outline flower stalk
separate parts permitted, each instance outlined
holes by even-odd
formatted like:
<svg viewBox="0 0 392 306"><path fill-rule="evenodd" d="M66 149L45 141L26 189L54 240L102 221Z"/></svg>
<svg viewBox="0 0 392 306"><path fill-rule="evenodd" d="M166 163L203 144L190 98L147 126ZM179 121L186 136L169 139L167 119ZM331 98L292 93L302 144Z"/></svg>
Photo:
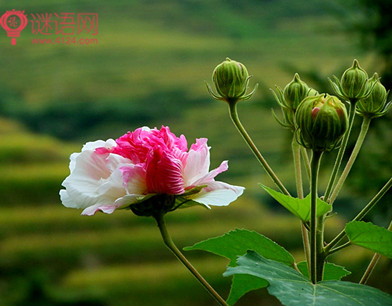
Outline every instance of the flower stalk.
<svg viewBox="0 0 392 306"><path fill-rule="evenodd" d="M306 172L308 176L309 179L310 177L311 171L310 166L310 162L306 148L301 146L301 153L303 161L304 161L305 167Z"/></svg>
<svg viewBox="0 0 392 306"><path fill-rule="evenodd" d="M324 254L323 245L323 223L321 218L317 218L317 204L318 176L320 163L323 152L314 150L311 163L311 183L310 187L311 199L311 208L310 231L310 277L311 281L315 284L322 279L323 267L324 259L323 252Z"/></svg>
<svg viewBox="0 0 392 306"><path fill-rule="evenodd" d="M361 221L375 206L379 201L392 186L392 176L387 182L380 190L371 200L357 215L352 221ZM325 251L327 255L329 255L334 252L334 251L333 247L339 243L346 235L345 230L343 230L325 247Z"/></svg>
<svg viewBox="0 0 392 306"><path fill-rule="evenodd" d="M369 128L371 120L372 119L368 117L364 117L361 127L360 133L358 136L355 146L345 167L333 191L329 200L329 203L332 205L336 199L354 163L359 153Z"/></svg>
<svg viewBox="0 0 392 306"><path fill-rule="evenodd" d="M297 194L299 200L304 198L303 186L301 166L301 154L300 147L296 140L294 135L292 142L292 147L294 166ZM308 231L303 222L301 222L301 232L304 250L306 260L308 268L308 271L310 271L310 251L309 238Z"/></svg>
<svg viewBox="0 0 392 306"><path fill-rule="evenodd" d="M275 183L282 193L290 196L290 194L283 184L269 165L256 146L245 129L240 121L237 110L237 105L236 101L231 103L228 103L229 107L229 111L230 117L233 123L257 159L270 177Z"/></svg>
<svg viewBox="0 0 392 306"><path fill-rule="evenodd" d="M180 251L174 243L170 235L167 230L166 224L164 219L164 215L165 214L161 213L154 216L161 234L164 243L172 252L177 258L193 275L211 295L218 303L220 305L227 306L228 304L226 302L212 287L201 275L186 258Z"/></svg>
<svg viewBox="0 0 392 306"><path fill-rule="evenodd" d="M338 152L332 172L328 183L326 189L324 196L324 200L328 202L329 202L329 198L336 181L338 172L345 152L350 134L352 129L355 116L355 102L351 100L351 104L349 112L349 125L348 129L344 135L342 141L341 145Z"/></svg>

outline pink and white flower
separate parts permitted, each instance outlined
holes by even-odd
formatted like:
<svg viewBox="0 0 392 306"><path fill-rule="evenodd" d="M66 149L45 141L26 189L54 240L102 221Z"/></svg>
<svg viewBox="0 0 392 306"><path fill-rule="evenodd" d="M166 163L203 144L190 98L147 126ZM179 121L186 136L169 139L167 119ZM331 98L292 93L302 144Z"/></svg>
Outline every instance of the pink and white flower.
<svg viewBox="0 0 392 306"><path fill-rule="evenodd" d="M228 161L223 161L219 167L209 172L210 154L206 138L197 139L195 143L188 149L186 138L182 135L177 138L166 126L160 129L143 127L127 133L115 141L111 139L104 141L100 140L86 143L80 153L73 153L70 158L70 174L61 184L66 188L59 191L63 205L67 207L84 209L82 215L92 215L99 211L110 213L117 209L126 208L133 204L142 202L144 198L150 198L152 194L163 194L181 196L193 201L192 203L203 205L209 208L209 205L226 206L239 197L243 192L244 188L217 181L213 179L220 173L228 169ZM188 191L202 186L200 192L194 193Z"/></svg>

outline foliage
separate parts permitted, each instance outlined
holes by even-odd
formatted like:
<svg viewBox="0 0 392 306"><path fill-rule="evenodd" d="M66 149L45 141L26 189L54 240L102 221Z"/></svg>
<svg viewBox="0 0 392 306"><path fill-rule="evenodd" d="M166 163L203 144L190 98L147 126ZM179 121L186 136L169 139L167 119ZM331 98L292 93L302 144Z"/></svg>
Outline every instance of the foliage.
<svg viewBox="0 0 392 306"><path fill-rule="evenodd" d="M273 260L265 259L254 251L250 251L244 256L238 258L238 267L228 268L224 275L228 276L234 274L250 274L267 280L269 283L268 289L271 294L277 296L284 305L319 305L323 306L330 305L366 305L370 304L375 305L387 305L392 303L392 297L374 288L358 284L339 281L322 281L316 284L312 284L308 279L293 269Z"/></svg>

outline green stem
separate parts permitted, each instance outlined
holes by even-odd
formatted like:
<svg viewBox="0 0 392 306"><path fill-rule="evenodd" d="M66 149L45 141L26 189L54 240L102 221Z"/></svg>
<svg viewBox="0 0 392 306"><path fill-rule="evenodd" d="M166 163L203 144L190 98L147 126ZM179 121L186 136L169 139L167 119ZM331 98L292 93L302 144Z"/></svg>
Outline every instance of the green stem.
<svg viewBox="0 0 392 306"><path fill-rule="evenodd" d="M375 253L372 258L366 270L359 283L362 284L366 284L372 273L380 257L380 254L376 253ZM391 230L392 228L392 220L388 228L388 230Z"/></svg>
<svg viewBox="0 0 392 306"><path fill-rule="evenodd" d="M317 218L316 237L316 251L317 257L316 261L317 267L316 272L317 270L317 282L323 280L324 269L325 259L326 258L324 248L324 225L325 217L321 216Z"/></svg>
<svg viewBox="0 0 392 306"><path fill-rule="evenodd" d="M311 208L310 231L310 278L313 284L317 283L319 276L317 269L319 265L320 253L320 245L323 250L322 240L320 244L320 237L318 222L317 213L317 199L318 177L320 162L322 156L322 152L318 151L313 151L313 154L311 164L311 182L310 186L311 202Z"/></svg>
<svg viewBox="0 0 392 306"><path fill-rule="evenodd" d="M298 198L303 199L304 197L303 186L302 175L301 166L300 147L298 143L296 142L295 138L293 138L292 143L292 147L294 166L294 171L295 175L296 185L297 194Z"/></svg>
<svg viewBox="0 0 392 306"><path fill-rule="evenodd" d="M233 103L229 103L229 111L232 121L243 138L256 157L270 177L273 180L280 190L283 193L290 196L290 194L279 179L257 148L248 134L241 123L239 119L237 111L236 102L231 102Z"/></svg>
<svg viewBox="0 0 392 306"><path fill-rule="evenodd" d="M170 236L167 230L163 213L153 217L156 219L162 237L165 244L172 252L177 258L195 277L220 305L228 306L226 302L212 287L200 274L191 264L175 245Z"/></svg>
<svg viewBox="0 0 392 306"><path fill-rule="evenodd" d="M301 146L301 154L303 158L305 165L306 173L307 171L308 178L310 178L311 170L310 163L307 151L305 147Z"/></svg>
<svg viewBox="0 0 392 306"><path fill-rule="evenodd" d="M330 255L340 250L349 246L350 244L351 246L351 242L349 241L335 248L330 251L329 251L328 255Z"/></svg>
<svg viewBox="0 0 392 306"><path fill-rule="evenodd" d="M329 182L328 182L326 190L324 196L324 201L328 201L329 198L336 181L338 172L341 164L348 141L352 128L355 116L355 101L351 101L351 105L349 115L349 127L344 136L333 168Z"/></svg>
<svg viewBox="0 0 392 306"><path fill-rule="evenodd" d="M299 199L304 199L303 186L301 167L301 156L300 147L298 143L297 143L294 135L292 142L292 148L294 165L297 195ZM309 239L308 232L303 222L301 222L301 231L304 250L306 260L308 267L308 271L310 271L310 252Z"/></svg>
<svg viewBox="0 0 392 306"><path fill-rule="evenodd" d="M359 221L363 219L374 207L378 202L392 186L392 176L388 181L380 190L371 200L357 215L352 221ZM342 230L325 248L325 250L329 256L330 252L331 254L330 250L343 239L346 235L345 230Z"/></svg>
<svg viewBox="0 0 392 306"><path fill-rule="evenodd" d="M330 202L331 206L336 199L349 173L358 155L363 143L369 128L371 120L371 118L365 117L364 117L359 135L354 148L348 161L342 173L340 178L337 183L333 191L329 200L329 204Z"/></svg>

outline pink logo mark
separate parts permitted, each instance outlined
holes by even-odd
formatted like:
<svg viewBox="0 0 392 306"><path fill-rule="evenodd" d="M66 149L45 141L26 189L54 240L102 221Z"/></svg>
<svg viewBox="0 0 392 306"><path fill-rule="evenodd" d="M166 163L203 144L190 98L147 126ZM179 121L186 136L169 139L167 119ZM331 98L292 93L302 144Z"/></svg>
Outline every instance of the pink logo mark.
<svg viewBox="0 0 392 306"><path fill-rule="evenodd" d="M25 28L28 22L27 18L24 14L24 11L15 11L15 9L11 10L13 11L8 11L1 16L0 19L0 24L4 29L7 33L7 37L11 37L11 43L12 45L16 45L16 37L20 37L20 32Z"/></svg>
<svg viewBox="0 0 392 306"><path fill-rule="evenodd" d="M78 16L78 34L80 34L84 29L88 35L91 31L91 35L97 35L98 33L98 14L96 13L79 13Z"/></svg>
<svg viewBox="0 0 392 306"><path fill-rule="evenodd" d="M39 33L43 35L52 35L51 31L52 32L53 28L57 28L57 21L53 19L52 18L52 14L50 13L45 13L40 14L36 14L36 16L32 14L33 20L31 20L32 24L32 32L33 34L37 34Z"/></svg>

